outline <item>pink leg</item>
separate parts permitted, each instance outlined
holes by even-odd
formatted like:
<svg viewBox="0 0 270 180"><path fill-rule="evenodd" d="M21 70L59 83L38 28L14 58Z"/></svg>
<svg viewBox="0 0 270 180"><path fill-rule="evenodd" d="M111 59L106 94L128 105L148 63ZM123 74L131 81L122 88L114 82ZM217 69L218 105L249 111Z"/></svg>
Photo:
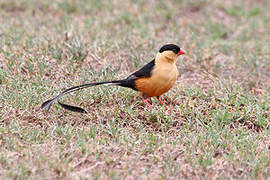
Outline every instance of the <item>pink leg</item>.
<svg viewBox="0 0 270 180"><path fill-rule="evenodd" d="M149 103L147 99L143 98L145 99L143 99L144 101L148 106L148 107L152 108L151 104Z"/></svg>
<svg viewBox="0 0 270 180"><path fill-rule="evenodd" d="M159 96L155 97L158 99L160 103L164 106L165 110L168 110L167 106L165 105L164 104L162 100L161 100Z"/></svg>

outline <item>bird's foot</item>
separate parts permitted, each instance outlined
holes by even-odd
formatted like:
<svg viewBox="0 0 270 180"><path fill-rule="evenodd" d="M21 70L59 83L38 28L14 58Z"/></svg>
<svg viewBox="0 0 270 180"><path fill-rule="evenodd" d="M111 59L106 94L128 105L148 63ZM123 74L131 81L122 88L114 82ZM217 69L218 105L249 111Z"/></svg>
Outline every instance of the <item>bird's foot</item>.
<svg viewBox="0 0 270 180"><path fill-rule="evenodd" d="M160 98L158 95L157 98L159 101L164 107L167 112L168 108Z"/></svg>
<svg viewBox="0 0 270 180"><path fill-rule="evenodd" d="M152 108L152 107L148 100L146 99L144 99L144 101L148 106L148 107Z"/></svg>

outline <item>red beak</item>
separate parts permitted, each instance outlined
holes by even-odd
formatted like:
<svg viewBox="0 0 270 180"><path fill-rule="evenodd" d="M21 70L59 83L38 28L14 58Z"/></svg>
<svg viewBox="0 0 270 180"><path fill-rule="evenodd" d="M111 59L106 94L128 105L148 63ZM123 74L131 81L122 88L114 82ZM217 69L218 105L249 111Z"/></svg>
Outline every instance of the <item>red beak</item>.
<svg viewBox="0 0 270 180"><path fill-rule="evenodd" d="M181 49L178 53L178 55L182 55L186 53L185 51Z"/></svg>

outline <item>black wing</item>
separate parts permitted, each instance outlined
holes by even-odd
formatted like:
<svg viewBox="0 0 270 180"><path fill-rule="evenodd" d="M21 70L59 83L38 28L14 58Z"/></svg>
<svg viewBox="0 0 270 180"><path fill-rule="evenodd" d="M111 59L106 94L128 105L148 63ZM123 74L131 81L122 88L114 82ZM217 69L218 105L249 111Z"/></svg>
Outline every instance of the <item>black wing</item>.
<svg viewBox="0 0 270 180"><path fill-rule="evenodd" d="M134 90L137 90L135 82L138 78L150 77L154 68L155 64L155 59L153 60L147 64L137 71L128 76L127 78L119 81L120 82L119 86L126 87L130 88Z"/></svg>
<svg viewBox="0 0 270 180"><path fill-rule="evenodd" d="M150 77L153 69L154 69L155 63L155 59L153 60L147 64L137 71L128 76L127 79L136 79L144 77Z"/></svg>

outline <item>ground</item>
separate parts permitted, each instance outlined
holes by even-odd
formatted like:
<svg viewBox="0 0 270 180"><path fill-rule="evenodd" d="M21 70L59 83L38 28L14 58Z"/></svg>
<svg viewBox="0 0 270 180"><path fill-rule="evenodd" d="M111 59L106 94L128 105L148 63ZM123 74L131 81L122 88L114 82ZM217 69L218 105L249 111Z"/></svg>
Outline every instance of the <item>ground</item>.
<svg viewBox="0 0 270 180"><path fill-rule="evenodd" d="M71 0L40 1L36 0L0 0L0 87L1 91L0 108L0 179L9 179L139 179L266 179L270 177L270 29L270 2L266 0L230 0L226 1L214 0L181 0L155 1L129 0L125 1ZM42 103L69 87L89 82L121 79L153 59L160 47L167 43L174 43L184 48L187 54L178 59L177 65L180 75L174 88L162 96L169 109L168 112L153 98L153 109L148 109L137 92L120 87L106 86L93 87L65 97L61 101L85 108L88 114L80 114L67 111L55 104L47 115L39 109Z"/></svg>

